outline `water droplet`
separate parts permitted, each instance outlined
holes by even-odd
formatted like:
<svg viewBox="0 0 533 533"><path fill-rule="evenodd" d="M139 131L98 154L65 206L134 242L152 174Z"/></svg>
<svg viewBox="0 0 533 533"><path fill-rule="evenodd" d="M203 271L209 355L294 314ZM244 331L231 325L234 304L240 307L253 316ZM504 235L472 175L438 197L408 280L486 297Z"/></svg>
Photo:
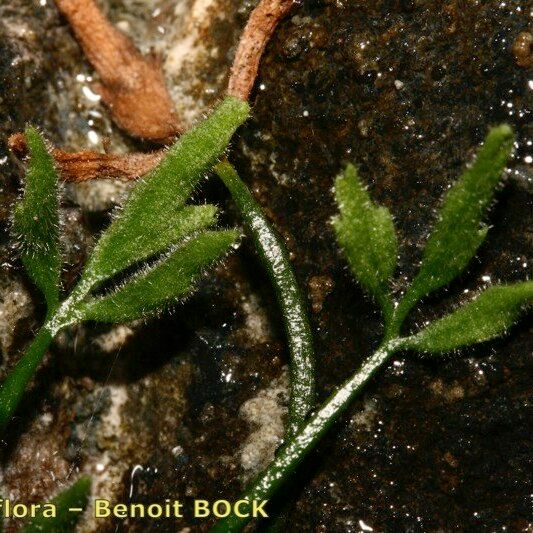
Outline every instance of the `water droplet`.
<svg viewBox="0 0 533 533"><path fill-rule="evenodd" d="M90 144L91 143L95 145L99 144L100 138L96 131L92 130L89 130L89 131L87 134Z"/></svg>
<svg viewBox="0 0 533 533"><path fill-rule="evenodd" d="M368 532L374 531L372 527L371 527L362 520L359 520L358 524L362 531L370 531Z"/></svg>
<svg viewBox="0 0 533 533"><path fill-rule="evenodd" d="M83 86L82 91L85 97L92 102L99 102L101 98L101 97L98 93L93 92L89 86Z"/></svg>

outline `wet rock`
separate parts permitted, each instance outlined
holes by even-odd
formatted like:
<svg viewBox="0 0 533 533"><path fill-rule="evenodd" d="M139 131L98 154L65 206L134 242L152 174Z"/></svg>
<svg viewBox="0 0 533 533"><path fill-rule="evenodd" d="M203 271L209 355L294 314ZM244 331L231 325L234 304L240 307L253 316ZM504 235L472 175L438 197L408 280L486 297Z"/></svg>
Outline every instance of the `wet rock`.
<svg viewBox="0 0 533 533"><path fill-rule="evenodd" d="M11 358L13 354L14 342L20 334L21 328L24 336L28 333L26 329L32 320L26 320L32 317L33 309L32 301L29 292L20 279L4 274L0 280L0 346L2 358L2 363L5 368L13 365Z"/></svg>
<svg viewBox="0 0 533 533"><path fill-rule="evenodd" d="M489 238L464 277L416 309L405 331L442 314L487 284L531 278L530 197L531 131L528 116L528 70L518 65L526 56L524 33L527 5L523 2L356 1L307 1L282 23L264 57L254 99L253 117L233 143L232 158L287 244L301 287L308 292L317 354L319 397L323 400L378 344L383 322L374 304L365 297L349 273L328 221L335 212L331 190L334 178L347 160L357 163L373 197L393 211L402 247L395 291L399 295L413 275L442 194L459 173L492 123L510 122L517 131L517 149L506 184L491 215ZM256 467L275 447L274 439L264 454L264 437L252 444L253 429L242 416L249 405L260 407L257 418L279 428L283 401L269 407L261 395L278 387L287 363L286 344L274 294L249 242L245 240L240 250L203 282L195 296L160 319L117 329L91 325L65 331L55 344L52 363L44 366L5 451L2 495L36 486L34 498L42 501L73 467L92 474L97 496L150 503L168 498L234 498L241 492L246 471L239 454L246 448ZM401 353L377 376L307 463L289 515L292 530L301 531L500 529L523 530L528 524L527 418L531 341L523 322L505 338L441 361L426 361ZM42 8L22 0L11 0L1 13L29 26L35 35L20 42L12 34L0 41L7 51L0 59L9 90L2 92L0 136L20 130L28 119L45 127L49 139L78 149L109 134L113 146L126 150L134 146L111 126L99 102L89 100L91 71L52 5ZM178 109L192 122L221 95L237 37L255 2L198 1L109 4L110 17L146 51L153 46L165 56L165 68ZM117 202L118 192L69 187L65 199L69 268L64 284L73 283L94 236L109 221L105 210ZM3 242L8 248L7 218L23 169L0 153L2 187L10 194L0 208ZM163 531L200 526L189 514L176 524L137 520L84 525L86 531L120 528ZM224 224L239 222L238 214L221 186L214 180L203 186L202 196L225 205ZM43 446L57 454L44 469L27 467L26 460ZM34 59L9 67L12 60L25 54ZM19 335L22 345L31 337L28 324ZM46 477L51 470L59 481L55 485Z"/></svg>
<svg viewBox="0 0 533 533"><path fill-rule="evenodd" d="M328 276L314 276L309 279L308 284L312 310L314 313L318 313L322 311L325 299L330 294L334 287L334 282L332 278Z"/></svg>

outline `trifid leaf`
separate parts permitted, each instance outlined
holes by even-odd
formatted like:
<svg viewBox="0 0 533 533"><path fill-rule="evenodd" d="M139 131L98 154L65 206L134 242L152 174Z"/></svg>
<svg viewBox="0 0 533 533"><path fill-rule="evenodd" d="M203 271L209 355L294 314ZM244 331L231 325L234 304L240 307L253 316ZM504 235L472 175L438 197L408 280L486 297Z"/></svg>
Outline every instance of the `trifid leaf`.
<svg viewBox="0 0 533 533"><path fill-rule="evenodd" d="M92 256L89 261L88 270L98 271L99 279L107 279L136 263L165 250L186 236L198 231L205 229L216 222L217 207L210 205L202 206L185 206L176 212L173 216L161 221L157 232L153 233L147 232L137 234L136 239L124 240L120 246L108 249L104 256L99 255L100 263L96 264L97 259Z"/></svg>
<svg viewBox="0 0 533 533"><path fill-rule="evenodd" d="M178 209L182 207L198 182L222 154L238 126L247 119L249 108L248 104L234 97L226 97L210 116L180 138L169 150L167 155L155 169L151 172L135 187L122 211L100 239L86 268L81 283L95 284L108 277L110 271L114 273L121 270L131 264L131 258L126 254L120 257L116 256L116 250L123 247L129 247L129 243L135 243L142 246L164 233L168 233L169 221L175 220ZM135 260L142 256L147 257L154 250L137 250Z"/></svg>
<svg viewBox="0 0 533 533"><path fill-rule="evenodd" d="M481 222L493 198L495 189L500 180L503 171L512 151L514 139L512 129L506 125L501 125L490 130L471 167L467 169L449 191L445 198L438 220L427 242L420 270L405 298L412 305L419 299L446 285L459 275L472 259L487 233L487 227Z"/></svg>
<svg viewBox="0 0 533 533"><path fill-rule="evenodd" d="M59 494L50 502L56 506L56 517L44 517L41 513L32 519L26 526L21 529L23 533L44 533L48 532L53 533L67 533L75 531L77 523L83 512L73 511L69 509L85 509L87 505L91 486L91 478L84 476L70 487Z"/></svg>
<svg viewBox="0 0 533 533"><path fill-rule="evenodd" d="M18 227L22 238L40 245L28 247L25 253L31 259L30 266L38 274L34 276L46 292L49 303L49 314L45 323L29 348L0 386L0 432L8 424L27 386L53 337L65 326L81 322L86 318L97 320L129 320L158 309L169 299L185 296L192 288L196 276L226 250L236 237L235 231L206 233L183 244L185 237L195 234L214 222L215 207L184 207L185 202L202 176L210 169L226 148L235 130L248 116L249 104L234 97L227 97L210 116L175 143L160 164L135 187L123 209L101 237L79 282L64 301L58 307L57 286L44 279L41 256L34 253L54 242L49 233L39 234L43 226L35 226L34 212L27 209L24 201L19 216ZM144 260L158 256L170 249L169 254L150 268L140 271L118 290L99 299L91 299L91 291L104 281ZM45 205L51 190L55 195L57 190L57 178L50 159L45 178L54 180L52 185L38 190ZM48 156L36 133L30 130L27 137L31 148L43 158ZM34 194L29 205L40 215L38 195ZM183 250L185 256L178 257Z"/></svg>
<svg viewBox="0 0 533 533"><path fill-rule="evenodd" d="M80 309L84 319L106 322L118 322L131 320L146 316L158 310L168 302L189 294L193 287L196 280L209 266L223 255L234 242L238 236L238 232L234 230L208 231L193 238L174 250L154 265L138 275L125 282L126 283L115 291L88 302Z"/></svg>
<svg viewBox="0 0 533 533"><path fill-rule="evenodd" d="M462 346L466 346L492 339L501 335L514 324L526 305L533 301L533 280L509 285L494 286L481 293L477 298L459 308L449 315L432 323L423 330L408 339L407 346L425 352L435 353L451 351Z"/></svg>
<svg viewBox="0 0 533 533"><path fill-rule="evenodd" d="M21 242L21 258L29 276L44 294L49 312L53 312L58 305L59 297L60 273L59 218L58 179L53 160L46 148L44 141L36 129L29 127L25 133L30 154L30 158L23 197L15 210L13 228Z"/></svg>
<svg viewBox="0 0 533 533"><path fill-rule="evenodd" d="M397 240L392 217L388 209L373 203L366 189L361 183L355 166L348 164L343 174L337 177L335 185L335 193L340 212L340 216L334 218L333 222L339 243L344 248L352 271L363 287L379 301L387 315L390 311L389 282L396 268L397 246Z"/></svg>

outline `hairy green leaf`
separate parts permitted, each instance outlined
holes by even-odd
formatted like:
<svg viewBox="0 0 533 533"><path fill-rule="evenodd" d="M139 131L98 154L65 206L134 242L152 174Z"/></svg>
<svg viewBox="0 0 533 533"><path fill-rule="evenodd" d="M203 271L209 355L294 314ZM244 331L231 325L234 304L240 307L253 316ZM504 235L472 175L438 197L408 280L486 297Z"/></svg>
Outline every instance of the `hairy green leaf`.
<svg viewBox="0 0 533 533"><path fill-rule="evenodd" d="M338 241L345 251L352 271L363 287L371 294L377 298L387 315L391 310L389 291L389 281L393 274L396 267L397 247L397 240L392 217L388 209L373 203L366 189L361 183L355 166L348 164L344 173L337 177L335 185L336 200L340 211L340 216L334 218L333 222Z"/></svg>
<svg viewBox="0 0 533 533"><path fill-rule="evenodd" d="M15 209L13 229L21 241L21 258L29 276L44 294L50 313L57 307L59 299L60 271L61 264L59 242L59 218L58 179L53 160L47 150L43 139L35 128L28 128L25 133L30 154L30 158L23 197Z"/></svg>
<svg viewBox="0 0 533 533"><path fill-rule="evenodd" d="M84 319L107 322L118 322L131 320L145 316L158 310L168 302L187 295L191 292L198 277L211 265L224 254L235 241L238 236L237 230L225 230L223 231L207 231L189 240L171 252L154 265L127 281L117 290L88 302L81 307L80 311Z"/></svg>
<svg viewBox="0 0 533 533"><path fill-rule="evenodd" d="M44 517L40 514L31 520L22 530L23 533L47 532L54 533L67 533L75 531L76 525L80 517L84 513L68 509L80 509L84 510L86 508L91 487L91 479L86 476L82 476L78 481L55 497L51 502L56 505L57 513L56 517Z"/></svg>
<svg viewBox="0 0 533 533"><path fill-rule="evenodd" d="M408 339L408 347L430 353L451 351L457 348L489 340L501 335L514 324L525 307L533 301L533 280L510 285L494 286L481 293L477 298L461 307L449 315L432 323L426 328Z"/></svg>
<svg viewBox="0 0 533 533"><path fill-rule="evenodd" d="M497 185L512 151L514 137L511 128L505 124L490 130L471 167L467 169L449 191L445 198L438 220L427 242L420 270L405 298L411 307L419 299L446 285L459 275L472 259L487 233L487 227L481 222L491 202Z"/></svg>
<svg viewBox="0 0 533 533"><path fill-rule="evenodd" d="M93 285L128 266L141 257L148 257L155 249L150 243L165 240L160 236L169 233L169 225L192 192L197 183L223 153L237 127L247 119L249 108L248 104L234 97L227 97L207 119L181 137L169 150L167 155L155 169L139 182L131 194L124 208L100 239L87 266L81 282ZM120 248L127 248L132 252L116 253Z"/></svg>
<svg viewBox="0 0 533 533"><path fill-rule="evenodd" d="M100 278L108 278L138 262L165 250L186 236L213 225L216 221L217 208L211 204L201 206L184 206L171 217L160 221L158 232L149 232L139 233L130 240L124 240L121 246L108 249L104 256L99 256L101 263L97 266L88 268L96 268Z"/></svg>

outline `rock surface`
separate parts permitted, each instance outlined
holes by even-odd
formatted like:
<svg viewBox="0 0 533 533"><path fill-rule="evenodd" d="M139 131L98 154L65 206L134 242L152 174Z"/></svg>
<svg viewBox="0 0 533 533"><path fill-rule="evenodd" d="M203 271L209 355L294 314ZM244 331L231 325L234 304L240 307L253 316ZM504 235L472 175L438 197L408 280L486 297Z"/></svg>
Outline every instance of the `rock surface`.
<svg viewBox="0 0 533 533"><path fill-rule="evenodd" d="M282 23L264 57L255 95L253 116L233 144L232 158L287 244L301 287L307 291L316 344L320 399L325 398L375 347L382 329L379 314L348 273L346 262L336 246L329 221L335 211L331 191L334 177L346 161L356 162L374 198L392 210L402 245L396 290L399 295L413 274L441 196L469 159L490 125L509 121L518 132L517 151L489 222L494 225L476 260L461 279L414 311L407 330L445 312L487 284L531 278L531 83L526 66L528 3L515 0L504 2L311 0ZM172 314L152 322L111 328L85 326L62 332L5 442L1 494L29 502L41 502L74 479L79 470L95 478L94 494L117 501L236 497L249 475L243 455L261 465L260 451L270 458L279 432L264 421L277 425L285 410L284 373L288 357L272 289L247 241L203 286L199 292ZM531 340L524 321L505 338L442 361L421 360L404 353L377 377L309 461L288 513L292 531L343 531L526 530L531 525L527 409L530 400ZM42 303L17 264L8 233L8 217L23 170L5 151L5 136L22 129L27 120L42 126L51 141L78 149L109 136L114 149L139 148L112 126L90 88L91 71L51 1L10 0L0 7L0 146L2 310L12 301L13 291L24 291L29 312L1 318L12 325L1 335L4 376L42 319ZM145 51L154 46L165 58L165 70L179 111L192 122L221 95L239 33L254 2L218 0L108 2L109 15ZM109 183L65 190L63 203L69 266L64 279L66 289L73 283L94 236L107 220L107 208L117 202L123 190ZM188 526L206 528L188 516L178 523L135 520L123 524L124 529L172 531ZM224 223L238 223L238 216L222 187L213 178L200 195L227 206ZM82 531L113 531L121 524L86 520ZM261 397L271 402L270 413L260 412ZM259 426L266 438L250 448Z"/></svg>

